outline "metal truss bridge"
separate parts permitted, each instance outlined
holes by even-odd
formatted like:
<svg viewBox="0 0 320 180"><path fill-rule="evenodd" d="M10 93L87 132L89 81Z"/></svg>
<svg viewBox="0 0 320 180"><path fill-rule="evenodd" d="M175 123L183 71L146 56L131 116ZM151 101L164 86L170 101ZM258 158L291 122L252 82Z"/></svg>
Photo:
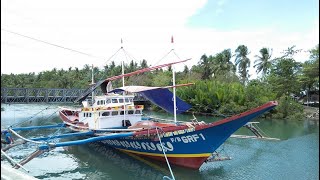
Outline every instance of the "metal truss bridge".
<svg viewBox="0 0 320 180"><path fill-rule="evenodd" d="M1 103L7 104L11 104L38 103L74 103L72 102L86 90L84 89L61 89L33 88L1 88ZM145 101L147 100L142 97L143 96L135 95L134 101L146 102ZM101 95L102 93L100 89L98 89L94 91L96 95ZM91 100L91 95L89 95L87 99Z"/></svg>

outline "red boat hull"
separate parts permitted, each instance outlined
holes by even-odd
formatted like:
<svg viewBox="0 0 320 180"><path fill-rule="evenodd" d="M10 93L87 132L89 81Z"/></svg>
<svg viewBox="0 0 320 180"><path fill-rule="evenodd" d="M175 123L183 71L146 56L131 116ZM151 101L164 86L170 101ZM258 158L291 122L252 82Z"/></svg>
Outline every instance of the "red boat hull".
<svg viewBox="0 0 320 180"><path fill-rule="evenodd" d="M203 155L203 157L187 157L189 156L181 157L167 157L169 162L174 165L180 166L193 169L199 169L202 164L207 160L210 155L211 154L206 154L208 155ZM124 150L122 149L117 149L119 150L126 153L131 154L133 154L143 158L147 158L152 159L159 161L166 162L165 157L162 155L164 154L157 154L157 156L142 154L140 152L136 152Z"/></svg>

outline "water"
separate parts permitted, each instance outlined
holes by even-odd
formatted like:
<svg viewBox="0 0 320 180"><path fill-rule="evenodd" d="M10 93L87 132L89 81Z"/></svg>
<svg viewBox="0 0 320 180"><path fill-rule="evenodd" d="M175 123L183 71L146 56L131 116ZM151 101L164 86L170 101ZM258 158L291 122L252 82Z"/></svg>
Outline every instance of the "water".
<svg viewBox="0 0 320 180"><path fill-rule="evenodd" d="M301 121L293 120L289 121L279 120L254 119L260 122L259 127L267 134L271 137L280 138L282 141L268 141L244 139L237 139L231 138L218 150L225 155L231 156L232 160L217 162L204 163L199 170L191 170L172 166L173 172L177 180L246 179L288 179L292 180L309 179L307 180L319 179L319 126L311 121ZM120 180L125 179L135 180L146 179L157 179L161 180L165 176L171 176L166 164L134 157L115 150L110 148L103 147L96 143L91 145L74 146L63 148L57 148L34 159L24 166L31 172L29 174L40 179L60 180L65 179ZM1 112L1 127L2 129L11 125L23 122L23 126L32 125L36 125L53 124L61 122L57 113L58 105L36 105L0 105L6 109ZM8 154L16 160L20 160L26 155L34 151L36 147L30 144L25 145L8 150ZM42 133L56 133L57 129L49 131L33 131L30 133L24 133L27 137L36 136ZM166 118L170 117L167 113L160 113L148 112L148 114L162 118ZM218 119L203 116L197 117L199 121L211 122ZM181 115L177 118L187 120L193 117L189 115ZM249 134L248 130L242 129L235 134ZM64 132L58 129L58 133ZM5 160L1 162L8 164Z"/></svg>

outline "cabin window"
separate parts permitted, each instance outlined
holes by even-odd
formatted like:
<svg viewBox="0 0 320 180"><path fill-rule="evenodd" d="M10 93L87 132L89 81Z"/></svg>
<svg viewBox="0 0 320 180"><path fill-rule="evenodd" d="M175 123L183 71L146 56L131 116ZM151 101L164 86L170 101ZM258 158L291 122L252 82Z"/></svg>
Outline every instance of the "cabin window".
<svg viewBox="0 0 320 180"><path fill-rule="evenodd" d="M120 115L124 115L124 111L120 111Z"/></svg>
<svg viewBox="0 0 320 180"><path fill-rule="evenodd" d="M124 102L123 99L119 99L119 103L123 103Z"/></svg>
<svg viewBox="0 0 320 180"><path fill-rule="evenodd" d="M85 113L83 113L83 117L85 117Z"/></svg>
<svg viewBox="0 0 320 180"><path fill-rule="evenodd" d="M108 104L112 102L110 101L112 100L108 99L106 100L106 104Z"/></svg>
<svg viewBox="0 0 320 180"><path fill-rule="evenodd" d="M103 111L102 116L109 116L110 114L110 112L104 112Z"/></svg>
<svg viewBox="0 0 320 180"><path fill-rule="evenodd" d="M133 100L134 99L130 98L130 102L133 102Z"/></svg>
<svg viewBox="0 0 320 180"><path fill-rule="evenodd" d="M127 98L125 98L125 102L128 103L129 101L129 99Z"/></svg>
<svg viewBox="0 0 320 180"><path fill-rule="evenodd" d="M135 114L141 114L141 111L140 110L136 110Z"/></svg>
<svg viewBox="0 0 320 180"><path fill-rule="evenodd" d="M112 99L112 103L118 103L118 99Z"/></svg>
<svg viewBox="0 0 320 180"><path fill-rule="evenodd" d="M97 101L97 105L100 105L100 101Z"/></svg>
<svg viewBox="0 0 320 180"><path fill-rule="evenodd" d="M129 110L128 113L129 114L134 114L134 111L133 110Z"/></svg>
<svg viewBox="0 0 320 180"><path fill-rule="evenodd" d="M91 113L87 113L89 114L89 117L91 117Z"/></svg>
<svg viewBox="0 0 320 180"><path fill-rule="evenodd" d="M114 116L118 115L118 111L112 111L112 116Z"/></svg>
<svg viewBox="0 0 320 180"><path fill-rule="evenodd" d="M102 103L105 104L105 100L103 100Z"/></svg>

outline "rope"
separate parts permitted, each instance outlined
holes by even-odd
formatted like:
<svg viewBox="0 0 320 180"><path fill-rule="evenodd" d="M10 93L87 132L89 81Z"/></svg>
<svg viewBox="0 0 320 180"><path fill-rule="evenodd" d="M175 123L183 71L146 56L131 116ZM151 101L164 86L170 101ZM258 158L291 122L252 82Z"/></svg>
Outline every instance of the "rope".
<svg viewBox="0 0 320 180"><path fill-rule="evenodd" d="M119 48L113 55L106 60L104 64L107 64L119 51L123 48ZM94 76L101 71L98 71L93 74Z"/></svg>
<svg viewBox="0 0 320 180"><path fill-rule="evenodd" d="M18 33L11 31L1 28L2 31L6 31L6 32L10 33L23 37L34 40L40 42L53 46L67 50L78 53L84 55L94 58L100 59L104 59L103 58L97 57L90 54L86 53L76 50L70 48L64 47L60 45L55 44L42 40L38 39L28 36Z"/></svg>
<svg viewBox="0 0 320 180"><path fill-rule="evenodd" d="M175 178L172 171L170 164L168 160L165 152L164 149L160 136L159 137L158 127L156 127L157 134L159 139L162 150L166 161L171 174L171 177L173 178L167 177L169 176L164 176L163 179L175 180Z"/></svg>
<svg viewBox="0 0 320 180"><path fill-rule="evenodd" d="M127 54L130 59L130 56L133 60L137 61L137 59L133 57L133 56L123 49L123 51Z"/></svg>
<svg viewBox="0 0 320 180"><path fill-rule="evenodd" d="M35 115L37 115L44 111L45 110L46 110L52 105L49 105L49 106L44 109L43 109L40 111L36 113L32 116L26 120L18 123L12 124L10 127L16 126L20 124L22 124L26 122L35 117L37 116Z"/></svg>
<svg viewBox="0 0 320 180"><path fill-rule="evenodd" d="M47 121L49 121L53 119L53 115L58 111L59 111L59 109L55 111L50 115L49 116L47 119ZM29 131L29 132L25 134L25 136L29 135L32 131ZM40 122L39 125L42 125L44 123ZM51 117L52 115L52 119ZM51 119L50 120L50 118L51 118Z"/></svg>
<svg viewBox="0 0 320 180"><path fill-rule="evenodd" d="M167 56L174 50L172 48L168 53L155 63L153 66L158 65L156 64L160 63L161 59L162 60Z"/></svg>

